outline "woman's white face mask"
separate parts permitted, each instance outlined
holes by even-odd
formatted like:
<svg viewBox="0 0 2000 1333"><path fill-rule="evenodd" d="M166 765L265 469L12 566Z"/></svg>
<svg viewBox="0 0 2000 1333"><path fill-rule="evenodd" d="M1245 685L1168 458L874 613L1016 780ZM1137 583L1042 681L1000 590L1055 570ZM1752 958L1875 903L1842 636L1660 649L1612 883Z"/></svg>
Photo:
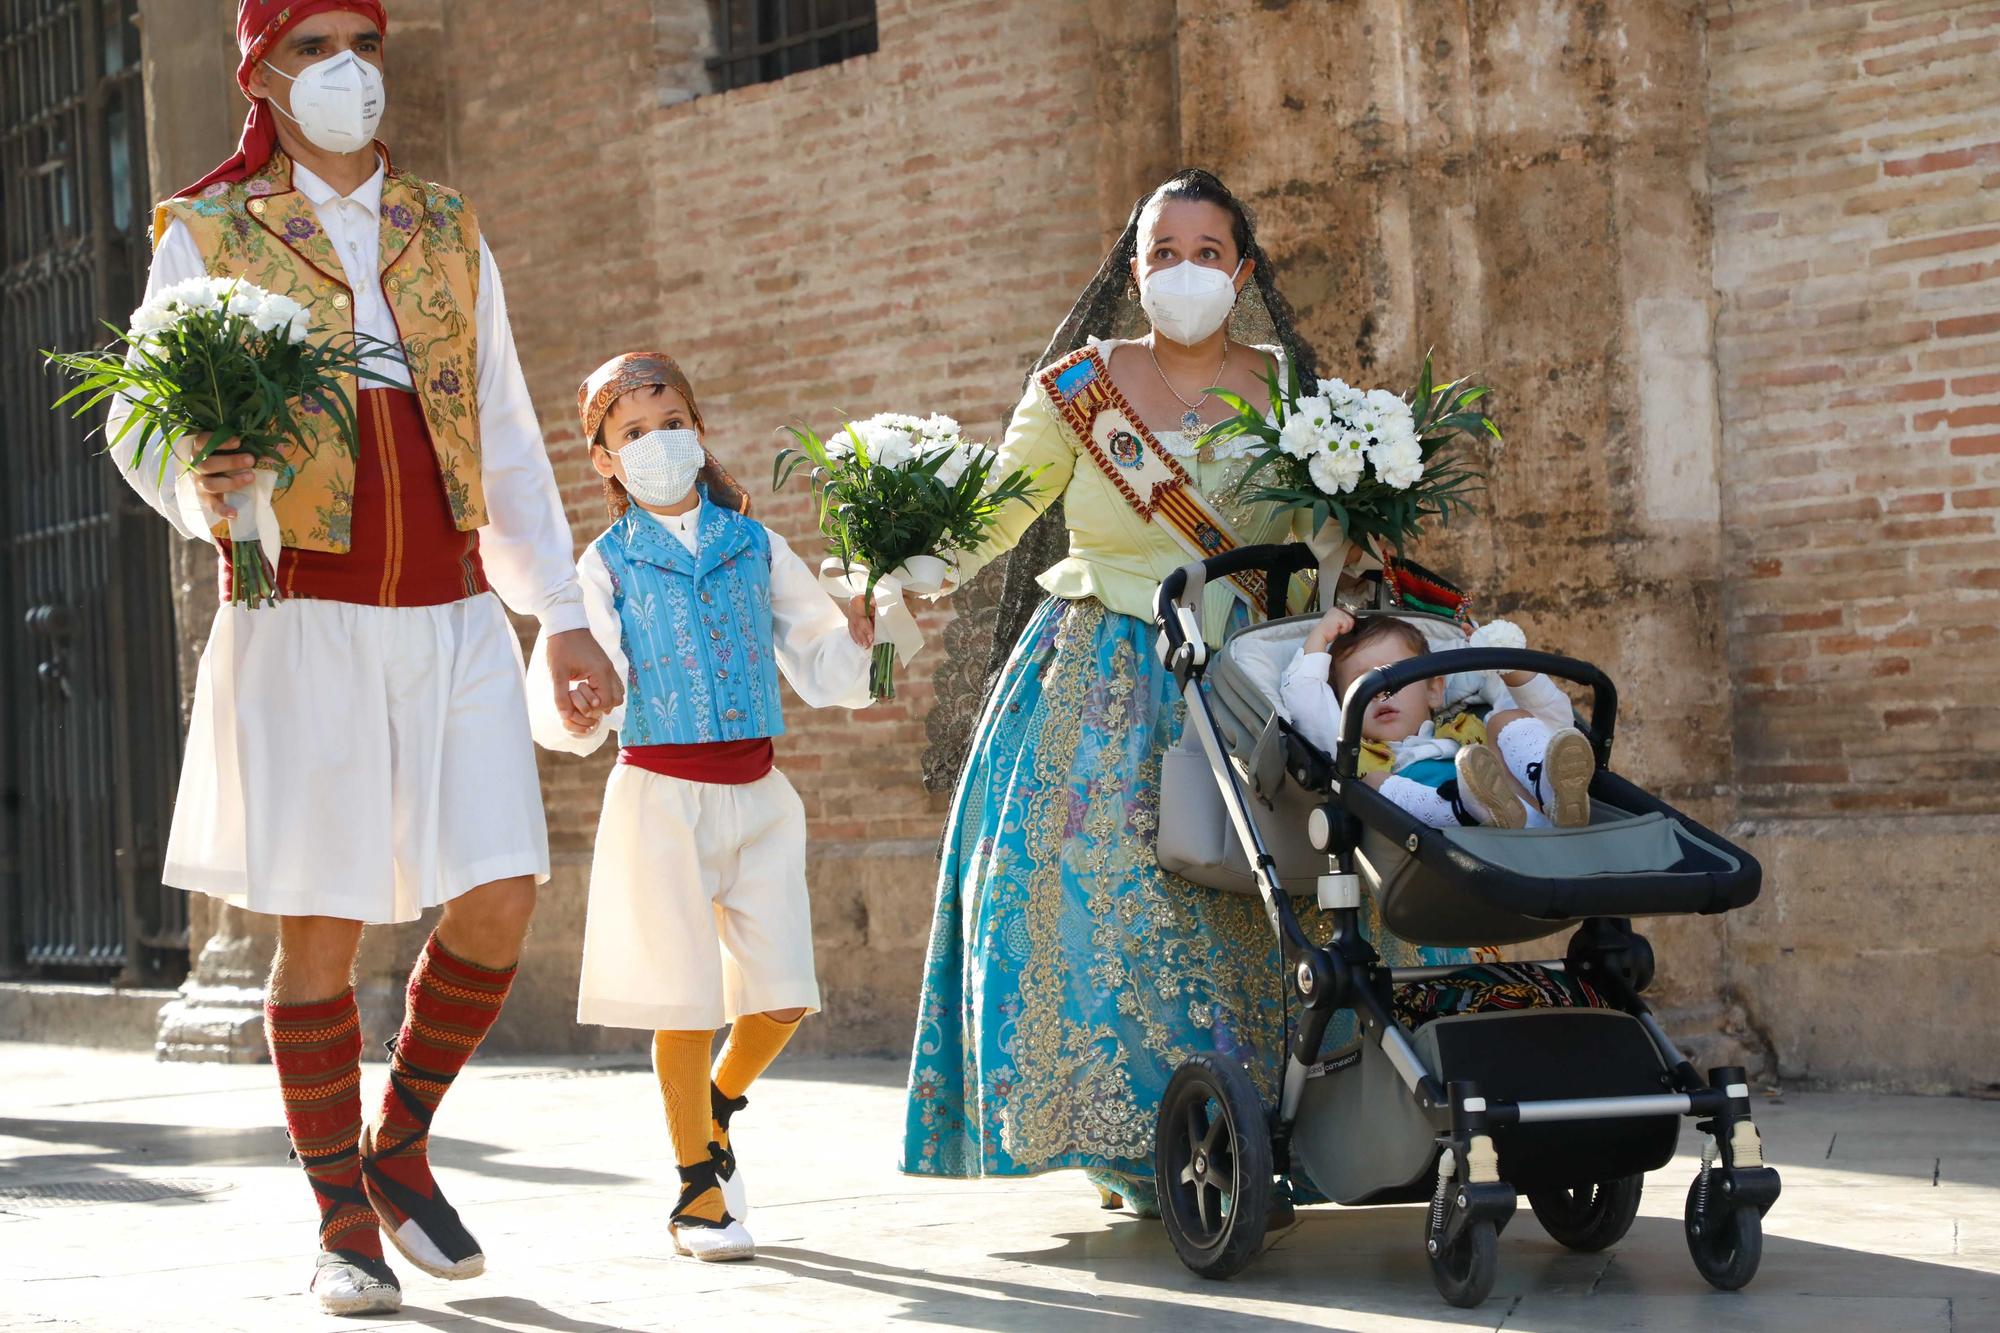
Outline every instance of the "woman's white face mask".
<svg viewBox="0 0 2000 1333"><path fill-rule="evenodd" d="M1143 274L1140 280L1140 304L1159 335L1187 347L1201 343L1224 325L1237 300L1235 278L1242 268L1242 261L1230 273L1189 261Z"/></svg>
<svg viewBox="0 0 2000 1333"><path fill-rule="evenodd" d="M272 108L292 122L309 142L328 153L354 153L373 144L386 107L386 93L381 70L350 51L313 64L294 77L268 64L264 68L292 83L289 114L273 100Z"/></svg>
<svg viewBox="0 0 2000 1333"><path fill-rule="evenodd" d="M687 497L706 458L699 434L690 429L652 431L622 446L614 455L623 473L623 483L630 497L642 506L662 508L677 504Z"/></svg>

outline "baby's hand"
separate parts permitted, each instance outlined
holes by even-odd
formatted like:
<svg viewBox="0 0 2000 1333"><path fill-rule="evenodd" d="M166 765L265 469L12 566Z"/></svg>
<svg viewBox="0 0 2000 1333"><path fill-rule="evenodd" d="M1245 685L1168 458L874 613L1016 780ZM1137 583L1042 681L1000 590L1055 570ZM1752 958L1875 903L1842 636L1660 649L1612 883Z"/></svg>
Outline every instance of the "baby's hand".
<svg viewBox="0 0 2000 1333"><path fill-rule="evenodd" d="M1354 617L1346 610L1337 606L1327 610L1309 633L1304 646L1304 651L1309 654L1326 652L1333 641L1352 630L1355 624Z"/></svg>

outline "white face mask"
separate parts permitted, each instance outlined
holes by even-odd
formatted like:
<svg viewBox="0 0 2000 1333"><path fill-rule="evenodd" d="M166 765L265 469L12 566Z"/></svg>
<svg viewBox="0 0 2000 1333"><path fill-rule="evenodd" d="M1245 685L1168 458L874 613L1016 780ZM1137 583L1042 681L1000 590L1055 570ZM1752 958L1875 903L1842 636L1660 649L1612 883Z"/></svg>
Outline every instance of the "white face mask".
<svg viewBox="0 0 2000 1333"><path fill-rule="evenodd" d="M706 458L699 434L689 429L653 431L623 446L616 454L624 473L624 485L631 498L643 506L666 507L679 503L687 497Z"/></svg>
<svg viewBox="0 0 2000 1333"><path fill-rule="evenodd" d="M272 108L292 122L309 142L324 151L343 154L357 152L373 143L387 104L382 72L350 51L311 65L295 78L267 64L266 69L292 82L289 115L273 99Z"/></svg>
<svg viewBox="0 0 2000 1333"><path fill-rule="evenodd" d="M1238 298L1233 282L1242 265L1228 273L1185 260L1176 266L1144 274L1140 283L1140 302L1158 334L1187 347L1201 342L1222 328Z"/></svg>

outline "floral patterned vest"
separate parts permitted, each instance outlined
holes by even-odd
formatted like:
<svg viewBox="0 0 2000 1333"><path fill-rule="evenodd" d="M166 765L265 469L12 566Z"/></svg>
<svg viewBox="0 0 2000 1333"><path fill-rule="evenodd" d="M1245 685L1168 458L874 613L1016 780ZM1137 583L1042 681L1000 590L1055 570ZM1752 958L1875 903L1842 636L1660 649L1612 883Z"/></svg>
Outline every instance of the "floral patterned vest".
<svg viewBox="0 0 2000 1333"><path fill-rule="evenodd" d="M628 669L626 713L619 741L626 746L692 744L760 739L784 733L770 600L770 536L760 522L709 503L704 495L697 527L699 554L693 556L673 533L634 506L594 543L609 571Z"/></svg>
<svg viewBox="0 0 2000 1333"><path fill-rule="evenodd" d="M455 523L462 532L486 523L476 391L476 309L480 270L478 227L473 212L459 194L392 168L385 173L381 201L380 281L402 338ZM212 277L237 277L300 301L311 309L317 342L352 334L352 289L308 199L293 189L291 162L279 152L263 170L241 182L216 184L198 198L166 200L155 209L155 244L175 219L187 225ZM281 470L274 505L287 547L337 554L350 550L356 464L352 446L325 417L313 449L296 451Z"/></svg>

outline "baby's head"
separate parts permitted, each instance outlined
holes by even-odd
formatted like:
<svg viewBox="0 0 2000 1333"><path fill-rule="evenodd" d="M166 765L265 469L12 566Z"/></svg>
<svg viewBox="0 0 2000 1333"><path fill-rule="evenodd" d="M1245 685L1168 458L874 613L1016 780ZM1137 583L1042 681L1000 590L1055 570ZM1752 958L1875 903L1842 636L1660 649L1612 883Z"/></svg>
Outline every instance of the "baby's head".
<svg viewBox="0 0 2000 1333"><path fill-rule="evenodd" d="M732 508L747 509L740 496L711 463L701 441L706 430L690 384L673 359L661 352L623 354L604 364L581 384L578 396L579 415L594 469L604 480L607 508L614 519L622 515L633 499L652 508L674 507L687 501L698 481L707 485L713 502ZM638 445L629 458L625 450Z"/></svg>
<svg viewBox="0 0 2000 1333"><path fill-rule="evenodd" d="M1331 683L1344 702L1349 688L1368 672L1426 654L1429 645L1422 631L1411 622L1390 616L1376 615L1360 617L1353 629L1333 641L1328 650L1332 660ZM1444 680L1435 676L1366 702L1362 734L1367 739L1390 742L1408 739L1416 734L1443 703Z"/></svg>

